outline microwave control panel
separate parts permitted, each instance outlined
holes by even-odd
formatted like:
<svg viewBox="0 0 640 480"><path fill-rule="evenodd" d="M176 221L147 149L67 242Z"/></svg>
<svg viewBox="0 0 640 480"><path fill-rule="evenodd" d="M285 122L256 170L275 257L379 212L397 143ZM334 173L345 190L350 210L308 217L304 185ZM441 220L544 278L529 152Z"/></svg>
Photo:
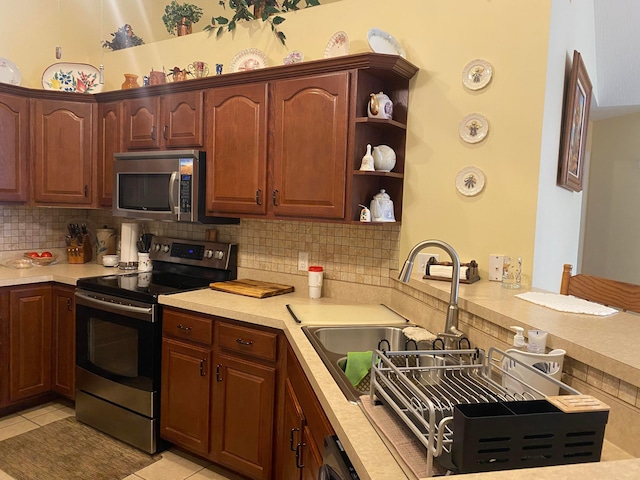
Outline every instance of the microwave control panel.
<svg viewBox="0 0 640 480"><path fill-rule="evenodd" d="M193 179L193 159L180 159L180 192L179 196L180 200L180 213L190 214L192 210Z"/></svg>

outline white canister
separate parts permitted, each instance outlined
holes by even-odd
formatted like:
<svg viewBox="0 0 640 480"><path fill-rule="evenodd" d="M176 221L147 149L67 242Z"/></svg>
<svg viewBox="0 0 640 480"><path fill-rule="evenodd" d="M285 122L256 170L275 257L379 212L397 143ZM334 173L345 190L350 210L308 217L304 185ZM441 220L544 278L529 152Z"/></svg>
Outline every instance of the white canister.
<svg viewBox="0 0 640 480"><path fill-rule="evenodd" d="M322 297L323 273L323 266L309 266L309 297L312 299L316 299Z"/></svg>
<svg viewBox="0 0 640 480"><path fill-rule="evenodd" d="M145 252L139 252L138 255L138 271L147 272L152 270L152 266L150 258L149 253Z"/></svg>

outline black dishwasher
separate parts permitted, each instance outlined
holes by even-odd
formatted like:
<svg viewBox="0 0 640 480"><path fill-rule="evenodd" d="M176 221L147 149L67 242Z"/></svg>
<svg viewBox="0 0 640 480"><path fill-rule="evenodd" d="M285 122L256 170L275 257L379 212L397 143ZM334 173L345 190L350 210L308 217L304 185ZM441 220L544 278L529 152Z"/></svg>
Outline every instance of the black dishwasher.
<svg viewBox="0 0 640 480"><path fill-rule="evenodd" d="M350 461L341 443L336 435L324 437L324 445L323 464L319 473L318 480L359 480L359 476Z"/></svg>

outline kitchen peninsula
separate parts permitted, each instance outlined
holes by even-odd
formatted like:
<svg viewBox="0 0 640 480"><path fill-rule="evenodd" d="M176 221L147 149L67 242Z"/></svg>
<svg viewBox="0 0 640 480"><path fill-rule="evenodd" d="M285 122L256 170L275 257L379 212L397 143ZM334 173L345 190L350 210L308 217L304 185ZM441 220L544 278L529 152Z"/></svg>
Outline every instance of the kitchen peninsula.
<svg viewBox="0 0 640 480"><path fill-rule="evenodd" d="M401 478L405 475L360 409L346 400L306 337L287 311L285 305L317 303L328 304L354 303L350 298L358 298L364 303L384 303L411 320L435 332L443 324L448 295L447 283L412 279L409 285L395 283L393 288L368 288L344 282L330 281L325 282L325 297L319 300L308 300L305 278L241 268L238 276L280 282L293 284L297 289L295 293L264 299L254 299L205 289L161 297L161 304L194 312L232 319L282 330L301 364L333 427L343 443L362 478L376 479ZM565 348L570 359L564 372L572 376L572 386L582 392L593 394L613 407L606 432L609 442L625 448L633 447L628 440L634 436L634 425L639 416L632 405L620 405L629 389L640 375L640 360L631 355L632 349L617 348L638 337L640 326L633 326L636 317L624 313L616 314L616 318L591 318L581 315L562 314L513 298L514 292L502 289L498 283L483 281L470 285L462 285L460 291L461 329L468 333L473 345L508 347L508 326L514 323L549 330L548 348ZM80 265L57 264L52 266L22 270L0 269L0 285L5 286L46 282L55 282L73 285L78 277L110 273L114 270L92 264ZM583 474L591 478L636 478L640 473L640 460L630 460L522 470L517 471L517 479L540 478L550 479ZM594 372L585 371L584 382L575 364L596 365L603 372L600 378L618 378L618 395L609 394L592 386ZM495 479L514 478L514 471L470 475L464 478ZM625 458L624 454L608 444L604 459ZM619 328L609 329L611 321L615 321Z"/></svg>

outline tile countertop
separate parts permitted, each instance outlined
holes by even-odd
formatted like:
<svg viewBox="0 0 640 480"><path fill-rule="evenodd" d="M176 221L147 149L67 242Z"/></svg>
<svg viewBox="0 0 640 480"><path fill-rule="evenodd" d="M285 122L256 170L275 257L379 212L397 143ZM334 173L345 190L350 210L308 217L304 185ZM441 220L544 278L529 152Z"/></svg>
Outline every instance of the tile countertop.
<svg viewBox="0 0 640 480"><path fill-rule="evenodd" d="M300 288L294 293L262 299L257 299L213 291L207 289L160 297L162 304L280 329L284 331L300 361L324 409L361 478L386 480L407 478L359 407L348 402L302 331L300 325L295 323L286 308L286 304L335 304L356 303L330 298L322 298L318 300L310 300L305 289ZM622 461L551 467L501 472L474 474L465 478L476 479L540 479L566 478L583 475L593 478L640 478L640 458ZM516 308L529 308L528 302L518 300L523 306L514 301ZM640 367L640 360L636 359L635 365ZM488 295L488 291L477 296ZM494 285L488 285L490 291ZM479 308L491 308L480 305ZM598 319L602 323L608 320Z"/></svg>

